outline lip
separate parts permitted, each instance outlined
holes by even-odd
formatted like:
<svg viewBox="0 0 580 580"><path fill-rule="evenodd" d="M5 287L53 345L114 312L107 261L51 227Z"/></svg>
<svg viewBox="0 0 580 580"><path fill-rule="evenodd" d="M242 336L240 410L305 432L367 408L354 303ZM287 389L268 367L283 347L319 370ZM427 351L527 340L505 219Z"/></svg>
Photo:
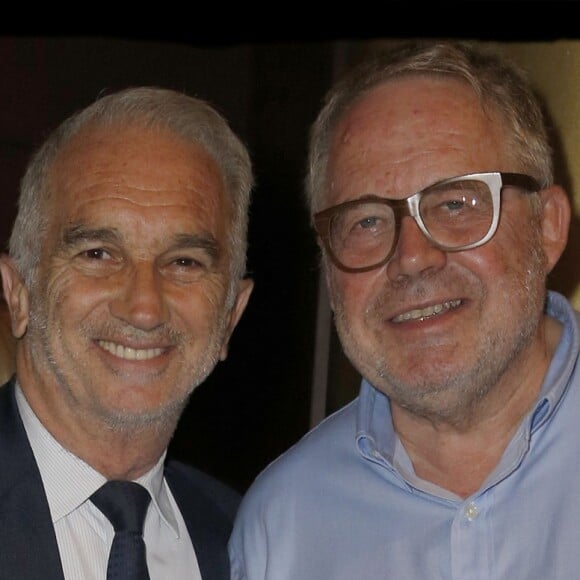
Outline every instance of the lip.
<svg viewBox="0 0 580 580"><path fill-rule="evenodd" d="M94 341L100 349L119 360L131 362L146 362L158 358L167 352L168 347L154 346L128 346L118 342L109 340L99 339Z"/></svg>
<svg viewBox="0 0 580 580"><path fill-rule="evenodd" d="M428 320L433 320L458 308L464 303L462 299L454 298L437 302L433 302L427 305L414 307L401 312L390 319L391 323L398 324L424 322Z"/></svg>

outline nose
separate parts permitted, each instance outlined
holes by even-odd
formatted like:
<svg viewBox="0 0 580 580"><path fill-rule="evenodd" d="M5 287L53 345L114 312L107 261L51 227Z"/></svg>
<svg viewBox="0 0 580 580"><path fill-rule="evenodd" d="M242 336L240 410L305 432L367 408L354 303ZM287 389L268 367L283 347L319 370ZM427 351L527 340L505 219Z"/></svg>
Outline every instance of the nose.
<svg viewBox="0 0 580 580"><path fill-rule="evenodd" d="M399 235L395 249L387 265L387 275L394 282L409 278L420 277L429 272L434 272L446 266L447 256L445 251L441 250L432 244L420 229L413 217L406 216L401 219Z"/></svg>
<svg viewBox="0 0 580 580"><path fill-rule="evenodd" d="M151 330L168 321L168 311L163 286L163 279L152 264L146 263L139 263L121 274L120 288L115 298L111 302L110 308L112 315L136 328L143 330Z"/></svg>

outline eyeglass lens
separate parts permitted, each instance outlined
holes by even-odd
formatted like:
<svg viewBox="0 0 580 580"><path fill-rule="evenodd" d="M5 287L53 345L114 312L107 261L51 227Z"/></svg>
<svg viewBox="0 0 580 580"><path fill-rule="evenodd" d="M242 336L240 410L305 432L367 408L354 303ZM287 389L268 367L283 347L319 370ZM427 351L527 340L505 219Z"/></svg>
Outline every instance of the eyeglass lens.
<svg viewBox="0 0 580 580"><path fill-rule="evenodd" d="M436 184L419 193L419 216L415 218L423 231L431 241L443 249L453 250L476 243L486 236L493 222L494 212L492 195L486 182L475 180L461 180L445 183ZM397 239L399 223L402 216L410 214L405 201L383 202L370 200L347 206L335 215L330 225L330 241L331 249L340 263L349 268L364 268L380 263L390 254Z"/></svg>

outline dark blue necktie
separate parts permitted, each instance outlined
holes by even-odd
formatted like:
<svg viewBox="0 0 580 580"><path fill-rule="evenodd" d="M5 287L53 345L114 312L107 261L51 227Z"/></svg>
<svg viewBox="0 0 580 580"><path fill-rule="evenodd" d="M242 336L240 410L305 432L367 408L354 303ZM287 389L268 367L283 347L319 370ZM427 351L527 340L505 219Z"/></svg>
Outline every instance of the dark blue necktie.
<svg viewBox="0 0 580 580"><path fill-rule="evenodd" d="M115 529L115 534L109 557L107 571L107 580L149 580L149 575L146 560L145 544L143 538L143 525L148 506L151 498L147 490L137 483L128 481L109 481L93 494L90 499L109 520Z"/></svg>

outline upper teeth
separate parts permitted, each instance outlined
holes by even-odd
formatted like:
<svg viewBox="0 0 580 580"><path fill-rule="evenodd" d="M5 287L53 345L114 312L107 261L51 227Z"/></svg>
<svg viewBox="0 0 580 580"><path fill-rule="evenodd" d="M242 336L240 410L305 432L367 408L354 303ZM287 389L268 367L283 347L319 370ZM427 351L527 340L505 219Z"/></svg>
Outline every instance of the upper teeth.
<svg viewBox="0 0 580 580"><path fill-rule="evenodd" d="M460 305L461 301L458 299L420 309L415 309L404 313L393 318L393 322L401 322L411 320L420 320L439 314L444 311L447 311Z"/></svg>
<svg viewBox="0 0 580 580"><path fill-rule="evenodd" d="M147 360L158 356L163 352L163 348L136 349L108 341L98 341L101 347L110 353L120 358L131 360Z"/></svg>

